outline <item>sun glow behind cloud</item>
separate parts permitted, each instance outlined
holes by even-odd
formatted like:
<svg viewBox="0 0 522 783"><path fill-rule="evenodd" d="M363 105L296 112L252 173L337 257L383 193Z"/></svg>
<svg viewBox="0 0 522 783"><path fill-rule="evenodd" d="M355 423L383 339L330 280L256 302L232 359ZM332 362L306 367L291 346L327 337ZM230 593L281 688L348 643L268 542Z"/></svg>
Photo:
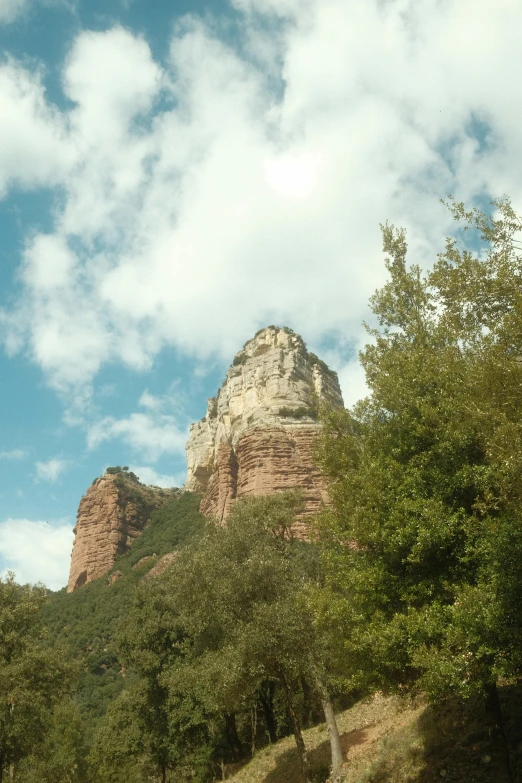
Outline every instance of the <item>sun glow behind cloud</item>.
<svg viewBox="0 0 522 783"><path fill-rule="evenodd" d="M313 193L316 187L323 156L316 154L306 153L301 155L284 155L267 159L265 163L265 182L276 191L287 198L300 199L305 199Z"/></svg>

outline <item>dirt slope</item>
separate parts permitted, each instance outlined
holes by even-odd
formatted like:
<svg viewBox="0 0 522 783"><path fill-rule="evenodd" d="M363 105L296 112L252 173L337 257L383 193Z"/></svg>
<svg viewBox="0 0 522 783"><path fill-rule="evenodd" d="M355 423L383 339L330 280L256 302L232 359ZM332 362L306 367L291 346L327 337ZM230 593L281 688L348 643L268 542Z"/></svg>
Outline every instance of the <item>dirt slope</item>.
<svg viewBox="0 0 522 783"><path fill-rule="evenodd" d="M481 700L471 701L466 704L449 704L436 709L419 700L413 701L377 694L337 716L345 757L346 783L497 783L501 783L496 770L496 753L490 742ZM293 738L289 737L260 751L245 767L226 778L234 783L302 783ZM506 686L501 693L515 782L522 783L522 689ZM315 783L326 783L329 758L329 743L325 724L305 731L305 741L309 752Z"/></svg>

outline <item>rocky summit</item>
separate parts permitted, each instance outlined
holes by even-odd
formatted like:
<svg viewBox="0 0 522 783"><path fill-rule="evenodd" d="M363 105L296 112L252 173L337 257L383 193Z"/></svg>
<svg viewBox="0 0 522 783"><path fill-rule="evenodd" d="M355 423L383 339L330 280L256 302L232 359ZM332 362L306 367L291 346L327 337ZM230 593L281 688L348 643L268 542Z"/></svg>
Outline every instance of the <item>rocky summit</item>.
<svg viewBox="0 0 522 783"><path fill-rule="evenodd" d="M188 474L186 489L203 493L202 512L221 521L226 520L233 499L297 488L302 491L306 510L297 524L297 534L306 535L306 516L316 511L327 498L326 484L312 461L312 445L320 429L317 419L317 408L321 402L337 407L344 405L337 375L321 360L307 349L301 337L289 329L272 326L261 330L236 355L217 396L208 400L206 417L191 427L187 451Z"/></svg>
<svg viewBox="0 0 522 783"><path fill-rule="evenodd" d="M317 409L320 402L336 407L344 405L337 376L325 363L307 349L301 337L288 328L270 327L261 330L237 353L217 395L208 401L206 417L191 426L187 450L188 476L184 490L202 493L201 512L224 522L234 499L289 489L301 489L306 508L296 524L296 534L306 538L307 526L306 517L317 510L327 498L326 483L312 461L312 446L321 426L317 420ZM72 554L68 591L72 591L110 571L117 555L126 551L133 539L142 533L153 511L164 503L173 491L142 485L134 475L121 468L112 468L103 476L95 480L80 502Z"/></svg>

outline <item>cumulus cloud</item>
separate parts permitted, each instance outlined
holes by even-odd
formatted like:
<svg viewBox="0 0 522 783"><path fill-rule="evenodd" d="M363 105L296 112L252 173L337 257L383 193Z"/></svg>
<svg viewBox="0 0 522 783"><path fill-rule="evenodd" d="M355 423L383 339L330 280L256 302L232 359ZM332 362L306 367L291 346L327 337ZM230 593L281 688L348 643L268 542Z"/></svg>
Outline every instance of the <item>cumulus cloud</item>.
<svg viewBox="0 0 522 783"><path fill-rule="evenodd" d="M183 454L185 450L185 444L188 437L187 431L180 431L175 417L164 414L156 416L140 413L132 413L129 417L119 419L109 416L102 419L89 427L87 438L88 449L95 449L106 440L121 439L126 443L137 453L141 454L151 461L155 461L165 454Z"/></svg>
<svg viewBox="0 0 522 783"><path fill-rule="evenodd" d="M157 472L149 466L130 465L129 469L137 475L142 483L149 485L152 485L164 488L182 487L186 480L186 472L171 475L161 474Z"/></svg>
<svg viewBox="0 0 522 783"><path fill-rule="evenodd" d="M42 582L51 589L58 590L67 583L73 539L72 525L61 522L52 525L47 522L10 518L0 523L0 555L5 566L3 577L8 570L14 570L18 583L31 583Z"/></svg>
<svg viewBox="0 0 522 783"><path fill-rule="evenodd" d="M23 258L23 289L18 306L0 314L10 351L27 347L53 386L69 398L81 399L104 363L118 361L144 371L168 344L203 361L213 356L229 357L259 326L272 322L287 323L320 348L328 333L344 334L360 342L368 298L384 278L378 223L388 220L407 227L415 261L433 260L452 224L438 199L451 191L464 200L509 192L516 207L522 205L522 146L518 113L522 85L512 78L522 64L522 53L516 32L522 23L522 6L508 1L493 5L485 0L352 0L233 0L242 21L242 39L237 46L219 39L208 24L188 16L175 29L167 59L156 63L145 40L120 27L101 32L81 32L62 67L64 91L74 107L60 112L47 101L40 75L9 60L0 70L0 100L11 109L2 114L7 143L0 152L0 188L60 185L53 230L27 240ZM123 419L107 418L89 429L90 448L116 436L152 455L180 452L185 436L169 418L157 418L150 399L145 411ZM338 365L347 394L363 389L357 363L345 361ZM240 54L248 41L258 41L256 58ZM266 42L267 23L278 31L269 47Z"/></svg>
<svg viewBox="0 0 522 783"><path fill-rule="evenodd" d="M185 444L188 438L188 427L182 427L179 422L184 417L181 405L175 393L176 385L174 383L168 393L158 397L145 390L139 400L139 404L146 412L134 412L126 417L118 418L107 416L89 424L87 431L87 445L92 451L107 440L119 439L129 445L135 454L154 462L164 455L180 455L185 453ZM171 477L162 477L170 480Z"/></svg>
<svg viewBox="0 0 522 783"><path fill-rule="evenodd" d="M36 476L37 480L51 483L55 483L63 472L69 467L70 461L57 458L52 458L47 461L36 463Z"/></svg>
<svg viewBox="0 0 522 783"><path fill-rule="evenodd" d="M73 152L67 132L67 118L47 101L41 71L29 71L11 58L0 65L0 95L2 107L0 114L0 137L2 141L0 148L0 196L4 195L10 185L28 188L61 184L71 170Z"/></svg>
<svg viewBox="0 0 522 783"><path fill-rule="evenodd" d="M28 0L0 0L0 23L11 23L26 10L29 6Z"/></svg>

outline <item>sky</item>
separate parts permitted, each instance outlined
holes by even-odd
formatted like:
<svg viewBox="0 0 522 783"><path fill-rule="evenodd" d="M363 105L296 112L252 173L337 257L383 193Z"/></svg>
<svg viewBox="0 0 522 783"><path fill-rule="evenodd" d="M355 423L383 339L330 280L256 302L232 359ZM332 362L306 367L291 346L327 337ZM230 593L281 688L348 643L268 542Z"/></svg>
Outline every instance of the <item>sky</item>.
<svg viewBox="0 0 522 783"><path fill-rule="evenodd" d="M451 194L471 206L507 194L517 209L522 203L521 69L522 3L514 0L237 0L0 0L0 575L12 569L21 583L41 581L54 590L67 582L76 511L81 496L108 465L128 465L146 484L183 485L188 426L205 414L206 398L214 395L234 354L260 328L272 323L291 326L339 374L346 405L366 394L357 354L367 340L362 321L372 319L367 300L385 278L379 225L387 221L407 228L411 262L430 265L455 227L441 200Z"/></svg>

